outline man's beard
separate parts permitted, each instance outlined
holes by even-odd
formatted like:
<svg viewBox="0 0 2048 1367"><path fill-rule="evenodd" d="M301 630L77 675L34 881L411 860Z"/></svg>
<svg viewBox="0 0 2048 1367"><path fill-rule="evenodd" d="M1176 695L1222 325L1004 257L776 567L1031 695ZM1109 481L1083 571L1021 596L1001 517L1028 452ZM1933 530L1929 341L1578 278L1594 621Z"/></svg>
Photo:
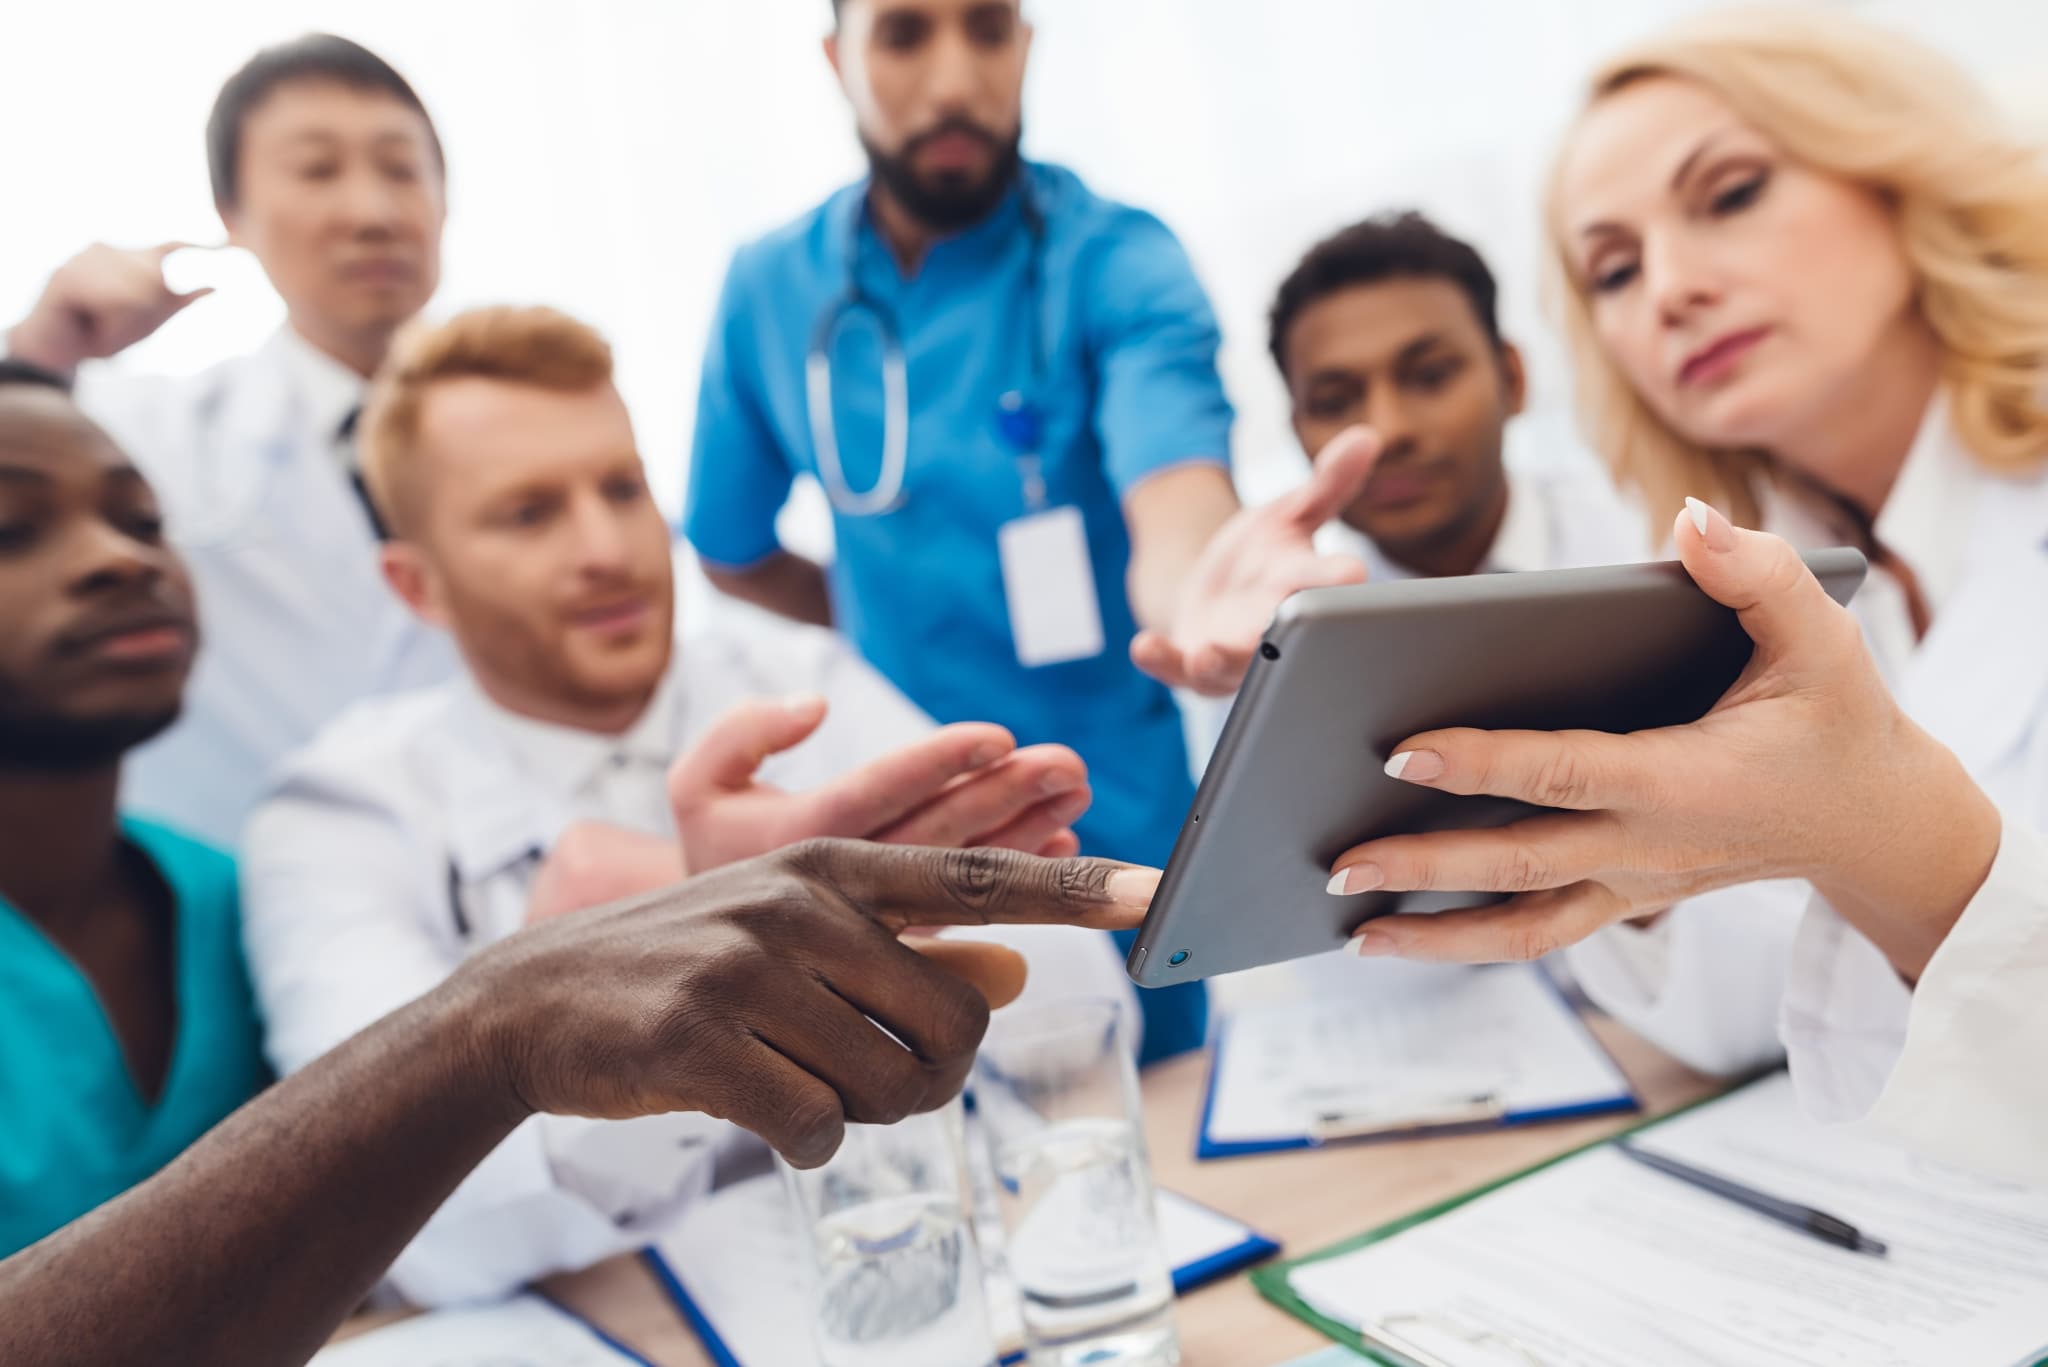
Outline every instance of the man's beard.
<svg viewBox="0 0 2048 1367"><path fill-rule="evenodd" d="M178 717L177 707L163 712L91 718L19 715L0 710L0 769L58 774L89 771L117 763L128 751L164 732Z"/></svg>
<svg viewBox="0 0 2048 1367"><path fill-rule="evenodd" d="M884 189L920 224L942 235L960 232L982 221L997 208L1015 180L1021 165L1021 125L1005 144L977 124L958 118L947 120L912 140L895 156L886 155L863 135L860 140L870 164L873 181ZM948 133L965 134L993 147L997 154L988 171L977 179L960 172L949 172L924 180L914 169L915 154L928 142Z"/></svg>

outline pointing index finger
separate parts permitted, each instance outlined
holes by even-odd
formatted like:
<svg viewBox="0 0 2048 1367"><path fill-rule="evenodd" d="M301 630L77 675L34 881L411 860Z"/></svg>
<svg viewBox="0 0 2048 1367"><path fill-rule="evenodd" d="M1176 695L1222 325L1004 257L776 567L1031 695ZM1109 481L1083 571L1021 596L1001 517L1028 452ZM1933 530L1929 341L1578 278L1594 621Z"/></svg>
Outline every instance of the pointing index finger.
<svg viewBox="0 0 2048 1367"><path fill-rule="evenodd" d="M1379 437L1369 427L1356 426L1343 430L1315 456L1309 481L1283 502L1288 521L1301 530L1313 532L1332 519L1357 498L1367 482L1383 447Z"/></svg>
<svg viewBox="0 0 2048 1367"><path fill-rule="evenodd" d="M817 839L792 848L789 855L797 869L826 885L854 908L892 931L920 925L1049 924L1108 930L1135 928L1141 922L1160 877L1159 871L1093 858L1045 859L1013 851L987 848L941 849Z"/></svg>

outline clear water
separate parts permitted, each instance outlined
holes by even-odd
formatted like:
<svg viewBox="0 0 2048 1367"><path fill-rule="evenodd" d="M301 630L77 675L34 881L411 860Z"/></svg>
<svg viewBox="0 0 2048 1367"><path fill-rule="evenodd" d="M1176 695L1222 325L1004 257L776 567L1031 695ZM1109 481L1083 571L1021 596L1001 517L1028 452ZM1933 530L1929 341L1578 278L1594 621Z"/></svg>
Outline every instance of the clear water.
<svg viewBox="0 0 2048 1367"><path fill-rule="evenodd" d="M822 1367L993 1367L995 1357L981 1270L971 1230L958 1203L940 1197L911 1195L883 1199L843 1210L816 1226L821 1274L815 1331Z"/></svg>
<svg viewBox="0 0 2048 1367"><path fill-rule="evenodd" d="M1181 1359L1171 1313L1172 1285L1157 1228L1149 1169L1139 1138L1128 1123L1110 1119L1081 1119L1056 1123L1026 1140L999 1147L996 1156L997 1177L1009 1212L1008 1264L1018 1288L1033 1367L1171 1367Z"/></svg>

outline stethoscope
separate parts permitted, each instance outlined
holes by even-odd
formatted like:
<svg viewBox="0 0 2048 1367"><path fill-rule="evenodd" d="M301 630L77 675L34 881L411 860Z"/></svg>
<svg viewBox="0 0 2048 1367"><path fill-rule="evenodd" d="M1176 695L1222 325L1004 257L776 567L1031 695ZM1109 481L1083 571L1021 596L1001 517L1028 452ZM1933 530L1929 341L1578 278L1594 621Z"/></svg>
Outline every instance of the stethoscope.
<svg viewBox="0 0 2048 1367"><path fill-rule="evenodd" d="M267 532L261 513L276 470L288 464L297 451L296 438L281 435L267 442L257 478L248 481L241 492L228 488L221 477L219 453L229 445L222 425L227 399L224 382L217 382L200 395L196 408L202 457L197 478L204 491L193 507L206 510L205 518L187 517L181 521L179 545L186 552L232 550L260 542ZM373 537L380 543L388 539L388 530L351 455L339 460L346 470L348 485ZM327 439L330 447L353 446L361 410L360 405L350 410ZM321 454L333 459L340 453L330 450Z"/></svg>
<svg viewBox="0 0 2048 1367"><path fill-rule="evenodd" d="M468 945L476 928L473 919L469 914L467 891L469 885L457 860L451 858L447 861L446 890L452 926L458 941ZM494 877L526 867L536 867L543 861L545 851L536 843L487 877Z"/></svg>
<svg viewBox="0 0 2048 1367"><path fill-rule="evenodd" d="M906 357L894 312L863 288L858 271L862 212L854 213L847 248L847 292L823 310L815 324L805 363L807 409L819 481L835 511L850 517L878 516L901 506L911 420ZM854 491L846 479L833 419L831 349L836 336L849 320L863 312L873 320L882 344L883 433L881 465L872 488ZM1019 180L1020 209L1032 241L1027 276L1034 392L1010 391L1000 396L995 417L996 432L1017 460L1027 509L1042 509L1046 496L1040 454L1044 420L1035 395L1044 392L1047 364L1043 342L1042 301L1045 225L1026 186Z"/></svg>

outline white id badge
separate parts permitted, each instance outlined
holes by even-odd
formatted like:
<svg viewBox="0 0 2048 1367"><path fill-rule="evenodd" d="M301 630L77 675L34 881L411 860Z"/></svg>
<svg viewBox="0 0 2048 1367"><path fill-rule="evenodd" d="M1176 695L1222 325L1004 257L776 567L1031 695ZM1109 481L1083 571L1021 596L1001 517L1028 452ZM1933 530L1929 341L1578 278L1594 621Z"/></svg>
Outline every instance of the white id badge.
<svg viewBox="0 0 2048 1367"><path fill-rule="evenodd" d="M1083 518L1079 508L1068 506L1032 513L1004 524L999 530L998 541L1006 599L1018 661L1027 668L1093 658L1104 651L1104 634Z"/></svg>

